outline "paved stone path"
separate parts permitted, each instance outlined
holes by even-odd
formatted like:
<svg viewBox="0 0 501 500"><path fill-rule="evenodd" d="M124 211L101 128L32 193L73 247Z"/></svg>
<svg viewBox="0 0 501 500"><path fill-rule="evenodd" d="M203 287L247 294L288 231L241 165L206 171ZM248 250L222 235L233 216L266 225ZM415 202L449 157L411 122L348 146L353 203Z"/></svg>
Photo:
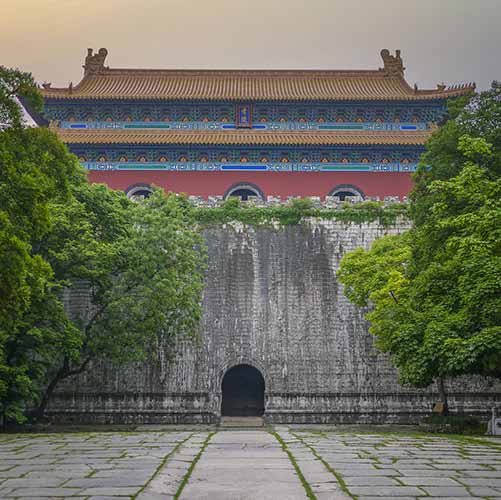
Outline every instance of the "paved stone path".
<svg viewBox="0 0 501 500"><path fill-rule="evenodd" d="M273 500L277 499L302 500L307 498L303 487L288 456L274 436L262 430L252 431L224 431L213 436L181 495L182 500L198 499L229 500L238 499Z"/></svg>
<svg viewBox="0 0 501 500"><path fill-rule="evenodd" d="M59 498L104 499L136 498L142 500L172 499L176 494L183 500L201 499L220 500L266 499L281 500L306 499L308 495L319 500L340 500L352 498L363 500L395 498L399 500L416 499L438 500L470 498L501 499L501 439L452 438L398 434L319 432L278 427L273 434L264 430L201 432L88 433L29 435L0 435L0 498Z"/></svg>

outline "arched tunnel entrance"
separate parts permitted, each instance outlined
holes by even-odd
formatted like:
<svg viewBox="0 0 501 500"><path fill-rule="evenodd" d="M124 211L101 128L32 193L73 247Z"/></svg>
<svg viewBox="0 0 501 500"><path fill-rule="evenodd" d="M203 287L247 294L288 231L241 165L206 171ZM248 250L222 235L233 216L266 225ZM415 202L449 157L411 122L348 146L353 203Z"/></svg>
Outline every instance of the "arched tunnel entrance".
<svg viewBox="0 0 501 500"><path fill-rule="evenodd" d="M262 416L264 412L264 399L265 383L261 372L252 366L246 364L242 364L229 369L224 376L222 383L222 401L221 412L222 416Z"/></svg>

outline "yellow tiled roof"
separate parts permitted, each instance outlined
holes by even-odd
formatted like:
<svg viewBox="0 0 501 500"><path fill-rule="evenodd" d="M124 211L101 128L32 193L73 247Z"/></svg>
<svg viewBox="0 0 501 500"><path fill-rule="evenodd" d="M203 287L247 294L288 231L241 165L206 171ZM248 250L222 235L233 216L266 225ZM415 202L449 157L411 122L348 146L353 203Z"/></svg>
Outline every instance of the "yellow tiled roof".
<svg viewBox="0 0 501 500"><path fill-rule="evenodd" d="M63 142L71 144L168 144L193 145L326 145L423 145L433 132L429 131L408 132L402 131L333 131L325 132L313 131L258 131L242 129L227 131L213 131L201 130L183 131L161 130L109 130L105 129L75 130L54 128L54 131Z"/></svg>
<svg viewBox="0 0 501 500"><path fill-rule="evenodd" d="M101 49L95 54L89 49L84 68L84 76L79 84L65 88L55 88L45 85L42 91L45 98L70 99L123 99L252 101L265 100L280 101L289 100L300 101L323 100L407 100L442 99L463 94L474 88L472 84L450 88L440 85L435 90L418 90L410 87L403 77L404 69L399 50L394 57L386 50L381 51L384 67L377 70L348 71L322 70L169 70L111 69L103 65L107 54L106 49Z"/></svg>

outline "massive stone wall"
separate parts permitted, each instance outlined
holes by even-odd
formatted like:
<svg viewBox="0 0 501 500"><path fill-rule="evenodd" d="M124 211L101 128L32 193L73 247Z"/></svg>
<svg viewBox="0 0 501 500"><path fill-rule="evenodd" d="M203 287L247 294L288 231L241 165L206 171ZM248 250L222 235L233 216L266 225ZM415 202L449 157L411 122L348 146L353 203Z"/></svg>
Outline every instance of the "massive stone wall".
<svg viewBox="0 0 501 500"><path fill-rule="evenodd" d="M199 343L181 343L174 363L164 359L161 352L148 362L124 367L102 362L77 379L71 380L59 391L49 407L49 414L63 420L134 423L147 422L217 422L220 416L222 378L229 368L243 363L259 368L265 380L265 418L270 422L414 422L421 414L429 412L437 396L434 388L423 390L404 388L398 384L396 372L385 356L376 350L362 312L347 301L335 273L344 254L358 247L367 247L375 238L399 232L407 227L403 220L386 229L377 223L354 224L331 220L309 219L297 225L257 228L236 223L205 230L209 259L201 339ZM484 380L450 383L451 406L471 413L486 412L501 395L501 388L487 385ZM68 300L72 307L83 307L86 293L75 288Z"/></svg>

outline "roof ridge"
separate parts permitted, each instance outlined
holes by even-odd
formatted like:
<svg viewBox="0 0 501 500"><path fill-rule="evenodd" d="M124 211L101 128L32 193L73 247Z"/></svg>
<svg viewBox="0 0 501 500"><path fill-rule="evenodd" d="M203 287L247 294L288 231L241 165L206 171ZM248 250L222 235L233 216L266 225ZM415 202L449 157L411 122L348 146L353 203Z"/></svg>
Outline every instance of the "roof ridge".
<svg viewBox="0 0 501 500"><path fill-rule="evenodd" d="M178 74L227 75L244 76L248 75L269 76L281 76L290 74L299 76L304 75L318 74L333 75L341 75L345 74L350 76L367 75L389 76L383 68L362 70L352 69L305 68L297 69L292 68L280 69L248 68L169 68L111 68L107 67L102 69L98 74L99 75L122 73L131 74L161 74L165 73L172 74Z"/></svg>
<svg viewBox="0 0 501 500"><path fill-rule="evenodd" d="M431 90L420 90L411 88L405 79L403 62L398 49L393 56L388 49L382 49L383 68L366 70L308 69L159 69L111 68L104 65L108 52L104 47L96 53L89 48L85 61L83 79L76 85L70 84L68 88L51 88L51 84L43 84L44 97L76 99L136 99L258 101L286 101L389 100L440 99L466 93L473 87L455 87L448 89L442 84Z"/></svg>

